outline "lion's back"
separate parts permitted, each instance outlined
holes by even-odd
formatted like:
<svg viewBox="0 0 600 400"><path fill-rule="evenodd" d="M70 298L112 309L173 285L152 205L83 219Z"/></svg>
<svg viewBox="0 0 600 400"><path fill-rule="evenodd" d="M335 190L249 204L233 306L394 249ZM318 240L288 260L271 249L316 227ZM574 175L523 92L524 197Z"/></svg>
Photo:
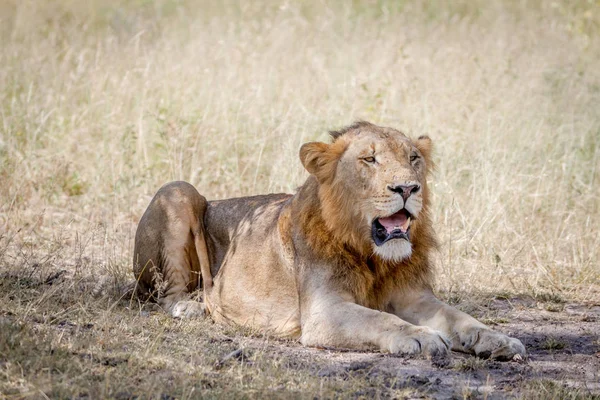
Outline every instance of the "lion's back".
<svg viewBox="0 0 600 400"><path fill-rule="evenodd" d="M211 261L211 269L214 277L218 271L228 248L242 221L247 221L250 226L257 223L269 204L275 207L281 207L293 195L282 193L271 194L251 196L209 201L207 209L205 214L204 221L208 236L208 244Z"/></svg>

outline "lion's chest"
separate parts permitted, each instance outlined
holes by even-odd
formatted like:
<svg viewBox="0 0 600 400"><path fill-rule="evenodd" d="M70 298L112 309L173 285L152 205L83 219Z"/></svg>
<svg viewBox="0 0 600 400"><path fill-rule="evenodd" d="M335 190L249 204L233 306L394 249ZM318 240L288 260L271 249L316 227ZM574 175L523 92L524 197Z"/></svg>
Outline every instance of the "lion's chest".
<svg viewBox="0 0 600 400"><path fill-rule="evenodd" d="M390 302L392 291L393 293L397 280L394 273L390 271L381 271L382 267L365 262L349 268L335 275L334 279L338 285L342 286L344 291L351 294L357 304L369 308L383 311L387 309Z"/></svg>

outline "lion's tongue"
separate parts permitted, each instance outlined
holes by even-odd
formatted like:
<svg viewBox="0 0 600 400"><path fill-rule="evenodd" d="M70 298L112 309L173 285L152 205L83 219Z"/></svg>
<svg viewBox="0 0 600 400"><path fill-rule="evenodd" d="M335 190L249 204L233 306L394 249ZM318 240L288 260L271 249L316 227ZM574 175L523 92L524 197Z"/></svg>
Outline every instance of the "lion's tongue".
<svg viewBox="0 0 600 400"><path fill-rule="evenodd" d="M410 223L410 219L404 210L402 210L388 217L383 218L379 218L379 222L386 230L390 234L395 230L400 230L403 232L407 231Z"/></svg>

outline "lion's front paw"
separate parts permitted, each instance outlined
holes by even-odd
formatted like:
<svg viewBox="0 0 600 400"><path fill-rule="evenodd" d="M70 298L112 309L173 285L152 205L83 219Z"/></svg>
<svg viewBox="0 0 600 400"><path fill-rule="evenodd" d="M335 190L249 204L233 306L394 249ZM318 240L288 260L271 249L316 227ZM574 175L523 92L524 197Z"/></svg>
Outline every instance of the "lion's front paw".
<svg viewBox="0 0 600 400"><path fill-rule="evenodd" d="M479 357L484 358L490 358L503 361L510 360L516 357L521 359L526 356L526 351L524 346L520 340L492 330L487 328L481 328L477 327L468 331L465 335L461 335L461 344L464 350L473 353Z"/></svg>
<svg viewBox="0 0 600 400"><path fill-rule="evenodd" d="M174 318L188 318L203 317L205 314L205 306L203 303L191 300L183 300L177 302L173 307L171 313Z"/></svg>
<svg viewBox="0 0 600 400"><path fill-rule="evenodd" d="M445 338L441 332L432 329L428 327L420 326L414 326L398 332L394 333L391 337L386 349L392 353L413 354L422 353L429 357L448 356L451 343Z"/></svg>

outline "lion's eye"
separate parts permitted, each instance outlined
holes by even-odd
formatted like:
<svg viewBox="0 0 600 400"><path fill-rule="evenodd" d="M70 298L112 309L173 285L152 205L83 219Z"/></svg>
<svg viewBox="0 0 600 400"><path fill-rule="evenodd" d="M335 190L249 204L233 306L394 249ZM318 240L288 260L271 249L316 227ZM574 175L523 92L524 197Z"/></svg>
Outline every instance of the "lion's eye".
<svg viewBox="0 0 600 400"><path fill-rule="evenodd" d="M370 163L375 163L376 160L375 157L371 156L366 157L362 158L365 162Z"/></svg>
<svg viewBox="0 0 600 400"><path fill-rule="evenodd" d="M411 163L417 160L419 157L416 153L413 153L412 155L411 153L410 160Z"/></svg>

